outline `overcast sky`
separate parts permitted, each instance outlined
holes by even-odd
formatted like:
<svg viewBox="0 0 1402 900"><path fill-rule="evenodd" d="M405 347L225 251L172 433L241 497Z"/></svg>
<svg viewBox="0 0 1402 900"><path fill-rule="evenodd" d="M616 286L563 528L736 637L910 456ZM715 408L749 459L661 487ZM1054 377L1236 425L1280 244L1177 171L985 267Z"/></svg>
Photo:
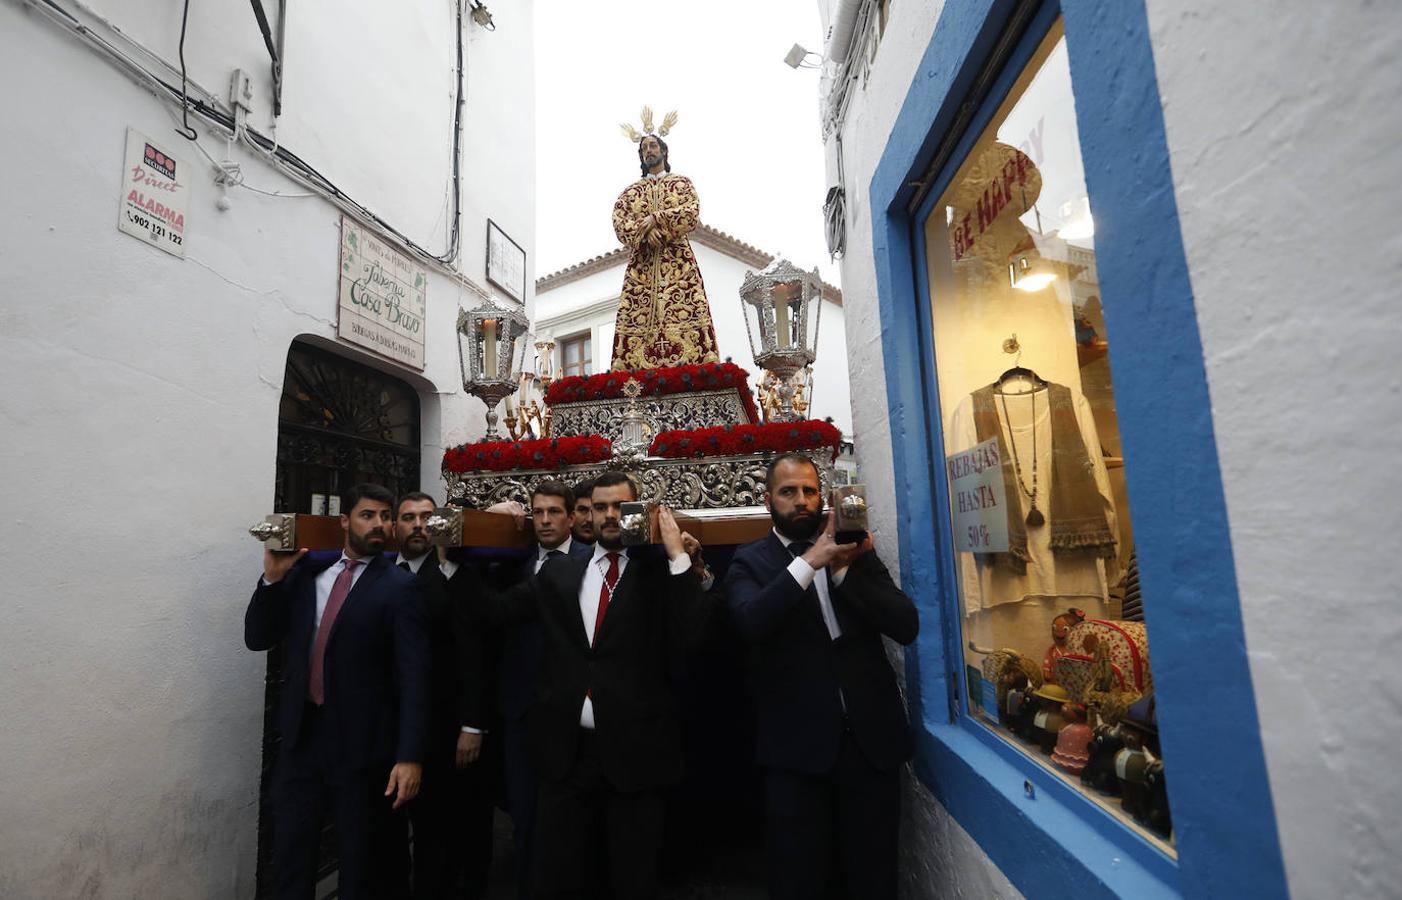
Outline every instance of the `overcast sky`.
<svg viewBox="0 0 1402 900"><path fill-rule="evenodd" d="M640 174L635 150L618 127L626 121L638 128L640 107L651 105L657 125L668 110L677 109L680 119L667 138L673 171L693 179L701 198L701 221L770 253L782 253L803 269L817 265L828 282L837 284L837 267L828 262L821 207L827 190L819 123L817 70L791 69L781 61L794 42L820 51L820 25L816 0L710 0L703 2L536 0L537 214L537 278L618 247L609 216L618 193Z"/></svg>

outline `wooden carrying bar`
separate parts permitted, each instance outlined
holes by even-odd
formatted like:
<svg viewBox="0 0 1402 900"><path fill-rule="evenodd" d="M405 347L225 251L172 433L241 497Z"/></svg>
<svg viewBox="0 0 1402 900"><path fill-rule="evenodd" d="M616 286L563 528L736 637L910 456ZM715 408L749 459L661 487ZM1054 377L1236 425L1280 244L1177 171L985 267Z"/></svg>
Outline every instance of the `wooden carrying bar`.
<svg viewBox="0 0 1402 900"><path fill-rule="evenodd" d="M344 546L344 536L339 517L307 514L275 514L249 531L270 549L291 551L299 549L338 550ZM739 545L761 538L771 529L773 523L767 514L737 512L733 514L693 516L683 511L673 511L679 526L706 546ZM518 529L514 516L471 509L439 510L440 513L456 512L461 515L461 540L444 540L449 546L503 548L526 548L532 544L530 528ZM657 539L656 508L652 512L652 535ZM391 530L386 550L398 549Z"/></svg>

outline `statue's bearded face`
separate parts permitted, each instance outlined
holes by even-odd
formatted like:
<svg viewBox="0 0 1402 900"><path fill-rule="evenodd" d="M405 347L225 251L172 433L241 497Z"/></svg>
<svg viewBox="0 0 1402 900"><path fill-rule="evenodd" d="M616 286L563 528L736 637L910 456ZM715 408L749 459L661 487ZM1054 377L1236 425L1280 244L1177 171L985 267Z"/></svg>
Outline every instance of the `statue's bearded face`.
<svg viewBox="0 0 1402 900"><path fill-rule="evenodd" d="M665 152L659 140L655 137L648 135L640 143L640 155L644 163L649 169L665 161Z"/></svg>

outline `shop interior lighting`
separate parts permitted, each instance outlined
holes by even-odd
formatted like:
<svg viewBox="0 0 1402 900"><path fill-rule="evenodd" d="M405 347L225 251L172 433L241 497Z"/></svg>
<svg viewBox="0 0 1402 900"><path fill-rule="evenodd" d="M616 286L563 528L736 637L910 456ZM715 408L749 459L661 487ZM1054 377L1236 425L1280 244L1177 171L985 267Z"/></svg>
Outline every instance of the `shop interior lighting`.
<svg viewBox="0 0 1402 900"><path fill-rule="evenodd" d="M1094 233L1094 224L1089 208L1088 197L1083 197L1079 202L1071 201L1063 204L1060 210L1062 221L1066 223L1057 231L1057 236L1064 240L1079 240L1091 237Z"/></svg>
<svg viewBox="0 0 1402 900"><path fill-rule="evenodd" d="M1016 256L1009 266L1010 283L1013 288L1027 292L1039 291L1051 284L1057 277L1045 261L1038 257Z"/></svg>

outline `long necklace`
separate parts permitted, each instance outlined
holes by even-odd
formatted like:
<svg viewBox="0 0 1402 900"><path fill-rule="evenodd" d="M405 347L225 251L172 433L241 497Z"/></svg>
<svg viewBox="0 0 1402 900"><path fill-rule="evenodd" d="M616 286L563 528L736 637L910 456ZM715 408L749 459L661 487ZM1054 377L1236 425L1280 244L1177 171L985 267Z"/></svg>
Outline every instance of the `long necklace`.
<svg viewBox="0 0 1402 900"><path fill-rule="evenodd" d="M1005 394L999 392L1004 419L1012 452L1016 478L1019 489L1030 502L1025 522L1030 527L1039 527L1045 523L1045 517L1037 506L1038 491L1037 450L1036 390L1031 393L1032 409L1032 435L1031 488L1030 492L1025 486L1010 418L1008 413Z"/></svg>

